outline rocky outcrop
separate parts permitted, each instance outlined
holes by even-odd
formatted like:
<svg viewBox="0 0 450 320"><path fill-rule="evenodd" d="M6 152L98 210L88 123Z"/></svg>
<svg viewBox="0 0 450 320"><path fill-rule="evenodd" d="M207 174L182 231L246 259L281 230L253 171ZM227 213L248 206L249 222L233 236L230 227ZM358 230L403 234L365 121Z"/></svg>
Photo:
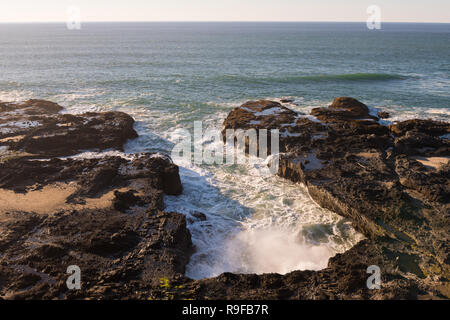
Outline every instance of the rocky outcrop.
<svg viewBox="0 0 450 320"><path fill-rule="evenodd" d="M0 147L8 148L11 153L34 158L65 156L76 154L89 149L103 150L113 148L121 151L124 143L129 139L137 137L137 134L133 128L134 119L122 112L88 113L77 115L58 113L64 109L56 103L43 100L29 100L21 104L7 103L0 103Z"/></svg>
<svg viewBox="0 0 450 320"><path fill-rule="evenodd" d="M448 124L429 121L404 122L385 127L369 114L363 104L351 98L336 99L331 107L313 111L316 116L299 114L276 102L266 101L249 102L231 112L224 124L224 128L280 129L282 155L279 175L296 182L304 182L312 196L319 204L351 219L355 226L368 237L348 251L331 258L326 269L319 271L297 271L287 274L244 275L226 273L212 279L192 280L183 275L193 249L184 215L164 211L163 194L180 195L182 188L177 166L167 157L156 154L138 154L126 158L109 156L97 159L59 159L54 155L71 155L87 148L122 148L126 139L135 135L130 117L120 113L69 115L59 114L61 107L56 104L39 100L31 100L23 104L0 103L2 148L0 166L0 298L7 299L421 299L450 297L449 280L449 203ZM66 268L75 264L81 268L82 290L68 290ZM381 290L367 289L367 267L375 264L381 268ZM35 136L45 139L57 132L77 142L68 142L68 147L48 142L32 148ZM198 213L197 219L206 219L202 213ZM69 122L60 122L71 117L76 120ZM115 127L118 118L122 125ZM428 146L422 149L421 140Z"/></svg>
<svg viewBox="0 0 450 320"><path fill-rule="evenodd" d="M316 108L311 111L311 114L315 116L322 121L327 122L346 121L352 119L375 119L369 113L368 107L364 104L353 98L347 97L337 97L333 102L328 108Z"/></svg>
<svg viewBox="0 0 450 320"><path fill-rule="evenodd" d="M21 104L0 103L1 143L4 147L0 163L0 296L5 299L76 299L147 298L149 288L159 288L161 282L182 277L193 249L190 235L184 215L164 211L163 194L177 195L183 192L177 166L166 156L148 153L131 155L126 158L110 156L92 159L63 159L53 157L57 155L72 155L88 148L103 149L112 148L121 149L128 138L136 136L132 126L134 121L130 116L120 112L100 113L88 113L81 115L58 114L63 109L58 104L40 100L30 100ZM67 268L73 264L81 268L82 290L69 290L66 283L68 277Z"/></svg>
<svg viewBox="0 0 450 320"><path fill-rule="evenodd" d="M321 300L350 299L405 299L430 298L426 294L429 289L422 282L396 276L396 266L392 259L388 260L380 247L368 240L364 240L345 253L337 255L330 259L327 269L319 271L297 271L284 275L275 274L253 275L239 275L227 273L215 278L200 281L195 288L196 297L202 299L206 298L223 299L230 297L241 299L268 299ZM376 265L383 267L382 286L380 290L367 290L367 266Z"/></svg>
<svg viewBox="0 0 450 320"><path fill-rule="evenodd" d="M450 213L449 209L450 193L450 147L448 137L450 124L428 120L414 120L396 123L388 127L380 124L377 117L370 115L368 107L353 98L339 97L327 108L312 109L311 115L298 114L275 102L263 101L249 102L233 110L225 121L224 128L260 129L267 123L280 130L280 148L283 153L280 162L279 175L286 178L306 185L312 198L322 206L352 220L354 226L372 241L370 248L378 252L382 270L389 273L389 277L402 279L416 288L404 291L419 296L417 288L430 292L437 290L441 296L449 296L449 257ZM340 260L351 259L364 262L369 252L361 251L361 255L354 255L355 248L340 256ZM278 113L263 114L260 109L265 110L269 106L290 117L278 117ZM361 263L359 272L368 267L365 263ZM411 274L416 278L411 283ZM334 266L331 259L329 268Z"/></svg>
<svg viewBox="0 0 450 320"><path fill-rule="evenodd" d="M38 161L22 158L0 164L0 199L8 201L0 206L0 295L9 299L31 298L35 299L58 298L127 298L132 290L147 286L159 286L161 279L182 277L192 251L190 234L186 227L185 217L179 213L164 212L163 195L165 189L181 191L181 184L175 185L170 184L177 167L167 158L151 154L139 154L131 161L120 157L107 157L100 159L63 160L57 159ZM76 265L81 268L83 280L83 291L68 290L65 282L68 276L66 270L69 265Z"/></svg>
<svg viewBox="0 0 450 320"><path fill-rule="evenodd" d="M350 250L342 254L338 254L329 261L327 268L319 271L295 271L285 275L273 274L239 274L225 273L213 278L194 281L184 278L170 279L165 285L158 288L153 287L149 292L152 299L248 299L252 300L281 299L306 300L365 299L441 299L449 296L444 281L437 281L433 278L428 280L417 265L414 256L402 253L404 249L403 244L394 242L388 246L378 244L371 240L363 240ZM379 266L381 270L381 288L370 290L367 286L367 268L374 265ZM416 273L407 273L412 270Z"/></svg>
<svg viewBox="0 0 450 320"><path fill-rule="evenodd" d="M278 129L282 123L290 124L295 121L297 114L293 111L276 102L264 100L258 101L251 101L244 104L241 107L233 109L229 114L223 125L224 135L226 129L248 128L252 127L256 128L273 129Z"/></svg>

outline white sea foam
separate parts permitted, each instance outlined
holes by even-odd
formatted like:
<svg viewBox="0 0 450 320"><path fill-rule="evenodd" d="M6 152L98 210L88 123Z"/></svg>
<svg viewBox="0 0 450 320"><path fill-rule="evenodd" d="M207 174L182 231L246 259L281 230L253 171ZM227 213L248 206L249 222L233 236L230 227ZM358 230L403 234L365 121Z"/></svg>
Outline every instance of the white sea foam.
<svg viewBox="0 0 450 320"><path fill-rule="evenodd" d="M196 166L189 162L178 163L184 190L182 196L165 196L166 210L184 213L188 219L188 224L196 250L187 268L187 276L198 279L215 276L223 272L259 273L274 272L283 274L294 270L303 269L318 270L326 267L329 258L352 247L362 238L344 219L329 211L321 208L310 198L305 187L290 182L276 176L261 175L261 171L265 161L253 159L252 164L242 165ZM213 127L221 126L223 118L204 121ZM178 131L174 129L168 139L179 139ZM197 212L203 213L207 217L205 221L198 219Z"/></svg>
<svg viewBox="0 0 450 320"><path fill-rule="evenodd" d="M284 273L298 269L321 269L325 267L330 257L350 248L362 238L344 219L329 211L322 209L310 199L305 188L275 176L269 176L262 174L267 167L261 159L246 165L197 166L188 161L178 162L183 188L183 194L179 196L165 196L166 210L179 212L186 215L196 250L187 268L187 275L193 278L202 278L215 276L223 272L237 272L254 273L273 272ZM183 122L179 120L185 118L188 110L180 114L142 108L131 108L127 110L137 121L136 127L141 137L127 145L126 152L139 152L151 140L151 147L171 150L170 145L184 137L181 129L192 129L193 122ZM220 128L228 111L219 111L203 118L203 129ZM198 217L199 212L205 214L206 220L202 221ZM153 132L158 132L160 136L154 136Z"/></svg>
<svg viewBox="0 0 450 320"><path fill-rule="evenodd" d="M0 124L0 133L5 134L10 134L19 131L19 129L24 129L36 127L43 125L38 121L30 121L24 120L26 121L11 121L6 123Z"/></svg>
<svg viewBox="0 0 450 320"><path fill-rule="evenodd" d="M15 89L13 90L8 90L0 91L0 101L9 102L18 102L27 100L34 96L34 94L31 90L21 89Z"/></svg>
<svg viewBox="0 0 450 320"><path fill-rule="evenodd" d="M5 127L22 128L28 128L40 126L43 125L38 121L30 121L24 120L26 121L13 121L1 124L0 123L0 127Z"/></svg>
<svg viewBox="0 0 450 320"><path fill-rule="evenodd" d="M186 275L195 278L211 277L227 271L232 272L255 273L277 272L282 274L299 269L317 270L326 267L329 258L339 252L343 252L357 243L363 237L353 229L347 221L332 212L320 208L309 196L303 186L292 183L276 176L261 175L265 164L260 160L247 165L197 166L190 163L178 163L183 186L183 194L179 196L165 196L166 210L180 212L186 215L193 242L196 249L187 268ZM110 104L90 104L73 96L67 96L60 99L73 99L65 112L80 113L90 111L122 110L132 115L136 121L135 128L141 134L139 138L126 144L126 153L110 150L100 152L86 151L72 158L100 158L106 156L119 156L132 159L131 153L157 149L169 153L174 142L180 138L179 129L192 129L193 121L198 119L198 110L193 106L188 105L181 110L174 111L148 108L131 104L123 106L123 101L116 101ZM203 116L203 129L220 128L231 106L240 104L217 104L217 110L213 114ZM295 110L304 112L313 106L295 106ZM199 212L205 214L206 220L199 219ZM213 109L216 105L207 104Z"/></svg>
<svg viewBox="0 0 450 320"><path fill-rule="evenodd" d="M445 116L450 116L450 107L445 109L443 108L434 108L426 109L425 112L426 113L434 115Z"/></svg>
<svg viewBox="0 0 450 320"><path fill-rule="evenodd" d="M260 116L275 115L282 112L281 108L275 107L276 108L272 108L266 109L260 112L257 112L256 111L255 116Z"/></svg>
<svg viewBox="0 0 450 320"><path fill-rule="evenodd" d="M224 272L262 273L269 272L285 273L299 269L317 270L326 267L328 259L337 253L349 249L362 238L344 219L329 211L322 209L310 199L305 188L275 176L267 177L259 175L258 168L246 166L229 166L205 169L184 164L180 171L184 188L183 196L166 196L167 210L182 212L187 216L194 244L197 250L187 268L187 275L194 278L201 278L214 276ZM207 221L200 221L192 213L201 212L207 216Z"/></svg>
<svg viewBox="0 0 450 320"><path fill-rule="evenodd" d="M237 269L232 271L261 274L274 272L284 274L294 270L318 270L326 267L329 257L333 256L335 252L332 248L326 245L315 245L306 243L297 237L295 232L274 227L266 229L259 228L255 229L247 229L239 233L228 245L225 252L225 256L231 259L236 266L241 266Z"/></svg>
<svg viewBox="0 0 450 320"><path fill-rule="evenodd" d="M450 110L447 108L432 108L434 109L415 107L410 107L399 105L387 103L381 107L375 107L369 106L370 114L376 116L379 111L387 111L391 116L387 119L381 119L380 122L382 124L387 125L391 124L395 122L421 118L431 119L441 121L449 121L450 117Z"/></svg>
<svg viewBox="0 0 450 320"><path fill-rule="evenodd" d="M121 157L126 159L131 160L135 158L134 154L129 154L119 151L111 149L107 149L109 150L99 151L95 151L89 150L83 151L75 155L66 157L61 157L61 159L98 159L106 157Z"/></svg>

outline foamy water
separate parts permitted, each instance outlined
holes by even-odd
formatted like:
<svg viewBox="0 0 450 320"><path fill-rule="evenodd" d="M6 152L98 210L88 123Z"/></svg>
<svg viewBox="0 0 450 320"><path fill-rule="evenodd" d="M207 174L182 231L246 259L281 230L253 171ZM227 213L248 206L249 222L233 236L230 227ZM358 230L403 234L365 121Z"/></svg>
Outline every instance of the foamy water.
<svg viewBox="0 0 450 320"><path fill-rule="evenodd" d="M283 274L298 269L318 270L326 267L329 258L350 248L363 237L354 231L348 222L330 211L322 209L311 200L303 186L286 181L278 177L263 177L258 174L252 174L251 168L240 166L239 167L215 168L210 171L198 168L182 168L181 173L184 189L183 195L178 197L166 196L167 210L177 211L186 214L197 251L192 257L187 269L187 275L194 278L210 277L225 272L260 273L275 272ZM198 212L204 213L207 218L204 222L194 216Z"/></svg>
<svg viewBox="0 0 450 320"><path fill-rule="evenodd" d="M196 279L215 276L224 272L245 273L267 273L274 272L284 274L294 270L318 270L326 267L329 258L352 247L364 237L352 228L350 222L327 210L320 208L309 196L305 187L275 176L263 175L265 164L261 159L253 159L252 164L240 165L196 165L188 161L175 162L180 166L180 174L183 186L183 194L179 196L165 196L166 210L185 214L196 250L187 267L186 275ZM179 138L178 130L182 126L176 126L156 136L141 124L148 120L148 115L139 108L127 110L137 120L136 129L141 128L140 137L126 145L125 153L113 150L101 152L86 151L73 158L97 158L105 156L121 156L132 160L132 153L144 151L143 145L150 141L159 141L159 148L168 151ZM226 114L222 114L218 118L209 116L204 119L204 129L213 128L219 129ZM200 219L198 214L203 214L207 219Z"/></svg>
<svg viewBox="0 0 450 320"><path fill-rule="evenodd" d="M283 274L296 270L319 270L326 267L329 259L337 253L345 252L364 237L354 230L349 221L328 210L320 208L310 197L305 187L275 176L263 176L260 169L264 164L260 161L244 165L195 165L189 162L178 162L184 192L179 196L165 196L166 210L185 214L196 250L187 267L186 276L197 279L216 276L224 272L245 273L278 273ZM110 106L93 103L81 103L77 95L64 96L64 101L70 105L64 112L81 113L88 111L124 110L136 119L135 127L141 137L127 144L125 153L117 151L94 152L88 151L75 156L75 158L88 158L108 156L121 156L131 159L132 153L146 151L150 143L153 149L168 154L180 137L178 133L178 129L192 129L193 122L180 121L181 115L149 110L144 107L123 106L121 101L115 102ZM220 129L227 113L221 110L238 105L245 101L237 101L229 103L218 103L210 102L207 104L218 109L217 115L207 115L203 117L204 130L211 128ZM295 101L287 107L306 114L314 107L325 106L330 102L316 101L311 105L304 105L303 97L291 97ZM401 120L421 116L417 113L396 113L395 108L386 108L392 112L392 120ZM431 118L440 119L441 114L440 110L428 112ZM199 218L199 213L206 215L205 220ZM372 114L380 109L371 107ZM275 97L265 97L276 101L280 99ZM167 122L174 124L167 128ZM161 130L161 126L165 126L165 130Z"/></svg>
<svg viewBox="0 0 450 320"><path fill-rule="evenodd" d="M184 190L181 196L165 196L166 210L179 212L185 214L196 250L187 267L186 275L196 279L216 276L224 272L245 273L269 273L273 272L283 274L296 270L319 270L325 268L330 257L348 250L364 237L355 231L349 221L328 210L320 208L311 198L303 185L296 184L276 176L262 176L260 170L261 162L250 165L197 165L183 161L177 163L180 167L180 174ZM144 108L129 108L125 110L137 120L136 127L141 137L127 144L126 153L141 152L151 140L155 149L164 150L169 153L174 144L180 140L179 129L192 129L193 123L177 121L179 115L148 111ZM208 115L203 118L204 130L211 128L220 129L227 113L219 110L239 105L242 101L228 103L208 103L218 108L217 115ZM288 106L300 112L307 113L314 107L325 106L330 102L316 102L309 106L301 105L304 100L300 97L293 97L294 103ZM402 116L392 108L392 118L399 120L408 119L412 116L408 112ZM170 128L159 130L154 128L171 121L175 124ZM199 213L206 215L206 220L199 219ZM372 113L377 112L380 108L371 107ZM435 114L431 118L440 119L441 114ZM151 122L155 118L159 119L158 125ZM267 97L268 99L279 100L279 98Z"/></svg>
<svg viewBox="0 0 450 320"><path fill-rule="evenodd" d="M247 273L265 273L274 272L283 274L295 270L318 270L326 267L329 258L354 246L363 237L353 229L348 221L329 211L321 208L310 198L304 186L287 181L279 177L262 174L264 166L263 160L253 159L252 164L240 165L205 165L197 166L190 162L182 161L177 163L181 168L180 172L184 189L183 196L166 196L165 201L168 210L184 213L187 217L189 227L196 250L187 268L187 275L196 279L215 276L224 272ZM224 118L209 118L204 119L205 129L210 128L220 129ZM168 140L175 142L179 137L176 127L172 131L164 133ZM206 215L206 220L198 219L198 212Z"/></svg>
<svg viewBox="0 0 450 320"><path fill-rule="evenodd" d="M260 168L264 165L257 161L251 165L195 165L189 162L178 162L184 192L179 196L165 196L166 210L185 214L196 250L187 267L186 276L197 279L216 276L224 272L245 273L278 273L283 274L296 270L319 270L326 267L329 259L337 253L345 252L364 237L354 230L349 221L328 210L320 208L310 197L305 187L275 176L262 176ZM64 113L79 113L94 111L123 110L136 119L135 127L140 136L137 140L131 141L127 144L125 153L117 151L94 152L88 151L75 156L75 158L87 158L109 156L121 156L131 159L131 153L147 151L150 144L153 150L168 154L180 137L178 133L178 129L192 129L193 122L185 121L186 113L167 113L142 107L124 106L122 101L116 101L109 105L83 102L84 94L80 96L72 95L54 98L57 102L69 104ZM227 113L223 111L240 104L245 101L225 103L208 102L208 105L218 110L217 114L203 116L204 129L213 128L220 130ZM308 113L314 107L325 106L330 102L316 101L311 105L306 105L302 97L292 97L294 102L286 106L303 113ZM421 116L424 111L397 112L395 107L381 109L393 112L390 121L407 119ZM431 118L442 119L442 109L425 111ZM380 108L371 107L371 112L376 113ZM199 213L204 214L206 219L199 219ZM26 96L18 96L18 100L24 100ZM281 98L265 97L277 101Z"/></svg>
<svg viewBox="0 0 450 320"><path fill-rule="evenodd" d="M378 108L390 112L392 116L387 122L417 117L449 120L450 65L448 36L450 31L449 25L425 24L384 24L381 32L368 32L365 23L87 23L73 33L62 24L0 24L0 64L2 68L0 83L0 101L16 101L39 98L58 102L66 108L63 112L72 113L119 110L130 114L136 119L135 128L141 137L126 144L126 154L137 152L157 152L170 154L181 128L191 130L195 121L203 121L204 128L220 128L224 119L231 109L249 100L291 98L296 101L286 106L306 114L314 107L326 106L337 96L352 96L369 105L375 114ZM209 277L225 272L284 273L298 269L322 269L330 257L353 246L361 237L346 220L316 205L303 187L277 177L259 175L262 164L232 166L194 165L178 162L184 190L182 196L165 196L167 209L185 213L196 249L186 273L193 278ZM87 151L78 157L98 157L106 155L125 155L115 151L100 153ZM206 215L206 220L199 219L199 213Z"/></svg>

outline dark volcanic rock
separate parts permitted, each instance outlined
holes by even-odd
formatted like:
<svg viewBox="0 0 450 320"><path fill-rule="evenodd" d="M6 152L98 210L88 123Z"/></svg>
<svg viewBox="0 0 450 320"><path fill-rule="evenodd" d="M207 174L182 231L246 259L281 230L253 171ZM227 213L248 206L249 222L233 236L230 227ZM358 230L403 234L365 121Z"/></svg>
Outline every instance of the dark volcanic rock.
<svg viewBox="0 0 450 320"><path fill-rule="evenodd" d="M49 184L62 183L69 185L72 192L68 197L68 202L72 202L81 197L97 197L103 194L113 186L127 185L127 181L131 179L137 183L144 183L145 187L163 191L167 183L167 171L174 172L177 167L169 158L154 154L143 153L145 154L137 154L133 160L128 160L121 157L112 157L88 159L68 159L64 160L56 158L45 161L39 161L23 158L11 160L0 164L0 188L13 190L17 192L25 192L29 190L38 190ZM179 177L171 187L181 192L182 188ZM140 198L145 201L146 194Z"/></svg>
<svg viewBox="0 0 450 320"><path fill-rule="evenodd" d="M409 120L401 122L395 124L390 126L390 129L395 135L400 136L406 135L407 133L414 132L418 132L426 134L434 137L439 136L445 135L450 133L450 126L448 123L431 120L413 119L414 120Z"/></svg>
<svg viewBox="0 0 450 320"><path fill-rule="evenodd" d="M11 204L0 204L0 295L7 299L93 298L97 299L118 298L147 298L153 287L159 288L160 283L166 279L182 278L192 250L191 238L183 215L163 211L163 188L168 169L173 176L175 166L168 158L150 154L139 154L132 160L116 157L107 157L100 159L77 159L38 161L22 158L11 160L0 164L0 192L19 191L18 197L22 202L11 199ZM66 268L71 265L80 266L82 274L82 290L69 290L65 284L67 277ZM51 205L40 205L47 195L53 198ZM181 190L181 186L173 185L173 189ZM26 202L35 201L30 207Z"/></svg>
<svg viewBox="0 0 450 320"><path fill-rule="evenodd" d="M195 298L200 299L210 298L225 299L232 297L236 299L270 299L319 300L352 299L414 299L426 295L429 289L422 283L396 275L396 270L403 264L393 259L386 259L386 255L381 247L370 241L364 240L345 253L337 255L330 259L327 269L319 271L295 271L282 276L277 274L251 275L238 275L227 273L223 274L216 278L198 281L194 287ZM382 277L382 288L378 290L368 290L367 285L367 266L378 265L383 270ZM397 252L389 252L394 256Z"/></svg>
<svg viewBox="0 0 450 320"><path fill-rule="evenodd" d="M349 97L338 97L333 101L329 108L337 112L344 110L348 112L354 117L364 117L369 115L369 111L368 107L364 104L353 98Z"/></svg>
<svg viewBox="0 0 450 320"><path fill-rule="evenodd" d="M381 112L377 112L379 113L377 114L380 119L386 119L390 118L390 116L389 112L383 111L379 111Z"/></svg>
<svg viewBox="0 0 450 320"><path fill-rule="evenodd" d="M247 104L233 110L224 123L224 127L237 129L264 128L263 121L280 130L280 146L283 153L280 162L279 175L295 182L300 182L306 185L312 198L320 205L352 220L355 227L373 240L371 248L376 248L382 265L388 269L392 279L399 279L384 285L404 297L417 297L424 293L448 296L450 215L449 216L450 183L449 166L450 154L449 141L444 136L450 131L450 124L428 120L413 120L397 123L389 127L381 125L375 117L370 116L367 106L352 98L341 97L334 100L330 107L313 109L310 117L283 110L283 114L289 115L289 119L280 119L277 114L263 115L248 111ZM348 280L338 281L337 285L350 286L336 291L363 298L369 297L362 293L361 277L353 279L347 272L354 272L344 268L341 275ZM339 256L341 261L349 262L353 260L361 262L360 271L368 266L364 261L368 252L361 251L361 256L354 254L356 248ZM371 298L398 297L395 293L370 294ZM275 104L268 101L258 101L257 105L266 106ZM407 280L407 274L414 274L418 277L413 281ZM330 259L331 267L336 259Z"/></svg>
<svg viewBox="0 0 450 320"><path fill-rule="evenodd" d="M29 115L52 114L56 114L64 109L64 108L57 104L49 101L37 99L31 99L19 104L4 102L0 102L0 112L7 112L11 114L15 113L19 114L23 113Z"/></svg>
<svg viewBox="0 0 450 320"><path fill-rule="evenodd" d="M374 117L370 116L368 107L364 104L353 98L347 97L337 97L333 102L328 108L316 108L312 110L311 114L315 116L319 119L326 122L331 122L340 120L359 119L373 119Z"/></svg>
<svg viewBox="0 0 450 320"><path fill-rule="evenodd" d="M143 202L141 198L137 196L135 196L136 191L134 190L129 190L125 192L121 192L117 190L114 193L115 198L114 199L113 205L115 209L119 211L124 212L129 209L131 207L136 205L140 206L144 203Z"/></svg>
<svg viewBox="0 0 450 320"><path fill-rule="evenodd" d="M395 169L401 184L407 188L418 191L425 199L442 203L449 204L450 202L450 164L444 165L437 171L428 169L420 162L405 156L400 156L396 158Z"/></svg>
<svg viewBox="0 0 450 320"><path fill-rule="evenodd" d="M124 143L129 139L138 137L133 127L134 120L128 115L122 112L88 113L79 115L63 114L57 113L64 108L52 102L41 100L29 100L21 104L0 103L0 146L6 147L11 151L18 152L29 157L47 157L72 155L88 149L95 149L102 150L111 148L122 150Z"/></svg>
<svg viewBox="0 0 450 320"><path fill-rule="evenodd" d="M225 137L226 129L245 128L249 127L256 128L275 129L279 128L282 123L291 123L295 121L297 113L281 105L280 103L266 100L260 100L258 101L251 101L244 104L240 107L234 108L229 114L223 125L223 133Z"/></svg>
<svg viewBox="0 0 450 320"><path fill-rule="evenodd" d="M280 146L284 154L281 159L279 175L307 186L312 198L322 206L351 219L356 227L368 237L350 250L331 258L326 269L319 271L296 271L283 276L278 274L248 275L226 273L214 278L195 281L184 276L185 268L193 249L184 215L164 211L163 193L177 195L183 191L177 168L168 157L154 154L140 154L128 159L120 157L105 157L101 159L61 159L33 160L31 158L75 153L84 148L102 149L107 145L120 150L127 138L135 135L130 117L119 113L73 115L60 115L61 107L56 104L39 100L31 100L21 105L0 103L2 134L0 144L9 148L10 155L0 158L0 195L9 199L0 205L0 299L316 299L423 299L449 297L449 164L448 139L442 136L449 133L449 124L421 120L395 124L389 128L379 124L376 118L369 115L367 107L352 98L339 98L328 108L313 111L313 115L302 115L284 107L279 103L263 100L247 103L231 112L224 124L224 129L280 129ZM66 285L67 269L72 264L81 268L82 290L69 290ZM367 285L367 266L379 265L382 275L381 290L368 290ZM68 133L77 132L77 138L66 147L56 142L33 144L33 136L40 142L57 132L69 139ZM201 212L192 212L195 218L204 222L206 216ZM112 126L118 117L121 128Z"/></svg>
<svg viewBox="0 0 450 320"><path fill-rule="evenodd" d="M118 157L109 157L89 159L61 159L54 156L72 155L86 149L100 150L110 148L121 150L127 139L138 136L133 128L133 118L121 112L89 113L80 115L58 114L64 108L54 103L41 100L30 100L20 104L0 103L0 152L0 199L8 199L0 203L0 297L8 299L71 299L148 298L152 290L170 279L182 278L192 251L191 237L186 225L185 217L179 213L164 212L163 193L177 195L183 191L177 167L168 157L151 153L137 154L126 158ZM72 264L81 268L82 290L69 290L66 285L67 269ZM32 160L37 157L50 159Z"/></svg>

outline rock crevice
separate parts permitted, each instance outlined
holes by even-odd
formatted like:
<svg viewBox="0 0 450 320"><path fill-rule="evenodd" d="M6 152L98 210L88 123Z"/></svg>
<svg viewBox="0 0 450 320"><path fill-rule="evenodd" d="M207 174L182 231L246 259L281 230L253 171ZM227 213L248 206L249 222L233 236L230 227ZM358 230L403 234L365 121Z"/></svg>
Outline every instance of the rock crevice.
<svg viewBox="0 0 450 320"><path fill-rule="evenodd" d="M211 279L193 280L184 276L185 267L194 248L184 215L164 211L163 194L178 195L183 191L177 168L168 157L146 153L129 157L107 156L98 159L58 158L77 154L88 149L122 149L127 140L137 136L130 116L120 112L92 113L77 115L61 114L62 106L43 100L30 100L24 103L0 103L0 297L5 299L421 299L450 297L449 246L449 124L430 120L412 120L383 126L359 100L338 97L329 108L314 109L309 115L298 113L277 102L263 100L247 103L232 110L224 123L223 129L279 129L281 156L279 176L305 184L312 198L322 206L350 219L367 238L351 249L330 259L326 269L318 271L296 271L285 275L271 274L258 275L226 273ZM66 268L77 264L82 270L82 290L68 290ZM383 273L381 290L368 290L367 285L367 267L378 265Z"/></svg>

